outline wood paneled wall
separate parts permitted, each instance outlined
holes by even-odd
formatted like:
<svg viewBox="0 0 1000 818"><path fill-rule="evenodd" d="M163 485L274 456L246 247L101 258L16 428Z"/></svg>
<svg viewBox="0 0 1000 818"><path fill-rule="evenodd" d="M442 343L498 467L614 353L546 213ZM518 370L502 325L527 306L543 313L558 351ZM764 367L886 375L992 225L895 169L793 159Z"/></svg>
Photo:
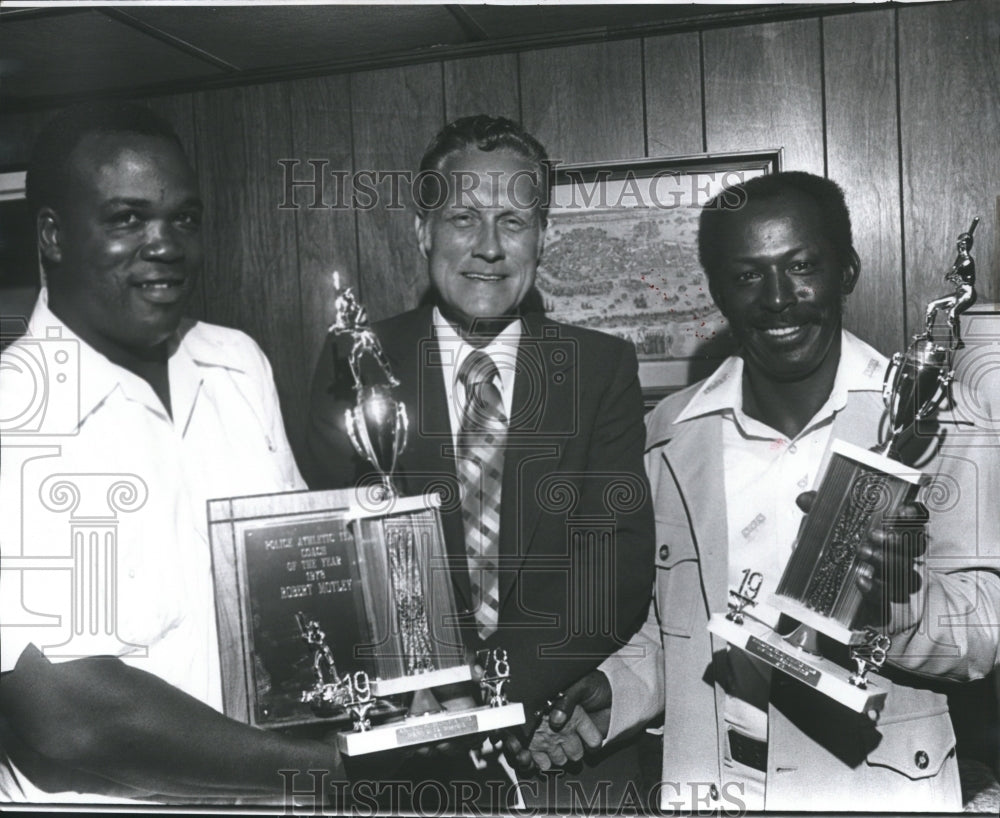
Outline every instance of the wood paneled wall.
<svg viewBox="0 0 1000 818"><path fill-rule="evenodd" d="M300 452L309 379L331 312L332 269L356 286L374 319L415 306L425 286L424 264L416 249L407 190L398 209L313 206L314 190L299 187L293 194L297 207L284 208L283 159L298 159L297 179L312 178L310 159L325 160L325 205L336 203L333 171L414 170L427 141L447 120L479 111L519 118L547 147L552 157L568 162L784 147L785 168L825 173L845 186L864 268L860 285L848 304L848 326L886 353L898 349L917 326L923 303L946 288L941 275L954 257L954 239L975 214L984 219L975 239L982 301L1000 301L1000 149L1000 16L995 0L963 0L937 5L854 11L779 22L548 48L148 99L175 123L199 170L208 207L206 268L193 310L204 318L244 329L260 343L272 360L292 442ZM7 134L3 163L21 161L38 114L2 117Z"/></svg>

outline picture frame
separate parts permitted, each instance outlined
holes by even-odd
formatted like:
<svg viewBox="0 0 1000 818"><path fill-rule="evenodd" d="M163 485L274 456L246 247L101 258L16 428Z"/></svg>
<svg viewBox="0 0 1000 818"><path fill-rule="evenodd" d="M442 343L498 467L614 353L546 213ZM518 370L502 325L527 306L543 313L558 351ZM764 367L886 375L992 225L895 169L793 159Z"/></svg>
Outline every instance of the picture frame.
<svg viewBox="0 0 1000 818"><path fill-rule="evenodd" d="M545 249L535 282L547 314L554 319L607 332L634 342L639 359L639 375L646 407L651 409L661 398L708 375L734 349L724 320L712 301L697 255L697 226L701 206L726 187L782 169L781 148L753 151L571 164L553 163L548 226Z"/></svg>
<svg viewBox="0 0 1000 818"><path fill-rule="evenodd" d="M39 263L33 216L25 198L26 170L10 170L0 173L0 350L26 331L32 308L42 285L41 267Z"/></svg>

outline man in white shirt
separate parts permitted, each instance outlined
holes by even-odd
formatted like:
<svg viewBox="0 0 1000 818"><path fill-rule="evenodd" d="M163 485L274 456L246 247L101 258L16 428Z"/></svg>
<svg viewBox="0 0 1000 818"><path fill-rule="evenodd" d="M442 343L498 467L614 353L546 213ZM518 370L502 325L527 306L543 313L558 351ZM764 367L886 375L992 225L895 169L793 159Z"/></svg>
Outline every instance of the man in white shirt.
<svg viewBox="0 0 1000 818"><path fill-rule="evenodd" d="M202 263L201 204L195 175L169 125L145 108L121 103L99 103L69 108L46 126L36 144L27 178L28 199L37 214L39 250L46 279L25 335L4 352L0 364L0 396L3 454L0 470L0 657L0 743L8 756L0 764L0 795L4 800L97 802L109 798L195 799L283 794L286 780L278 770L340 770L336 750L318 741L294 741L222 717L219 660L206 515L208 498L304 489L286 437L270 367L260 347L241 332L181 318Z"/></svg>
<svg viewBox="0 0 1000 818"><path fill-rule="evenodd" d="M707 616L727 608L728 593L756 571L763 575L759 598L776 589L801 520L793 505L800 493L815 486L834 438L869 447L878 442L885 358L841 327L842 302L853 289L860 269L843 194L834 182L804 173L784 173L752 180L729 194L742 205L729 211L715 199L702 212L698 246L711 291L742 348L708 379L664 400L648 419L646 464L651 480L657 524L657 583L649 620L632 641L632 656L623 650L571 689L532 748L544 766L563 753L572 757L664 712L663 778L652 802L687 809L936 811L962 808L947 701L934 679L969 680L983 677L993 666L997 652L1000 582L995 572L1000 545L994 499L1000 489L1000 459L988 429L956 425L950 412L939 415L940 428L952 422L944 442L925 430L910 442L934 482L920 497L930 508L926 557L920 539L897 537L892 529L875 530L861 553L867 564L857 582L893 643L883 675L889 695L877 720L843 707L708 633ZM580 714L610 706L610 727L599 731ZM929 510L919 503L901 509L911 525L925 519ZM576 722L567 730L566 713L575 713Z"/></svg>

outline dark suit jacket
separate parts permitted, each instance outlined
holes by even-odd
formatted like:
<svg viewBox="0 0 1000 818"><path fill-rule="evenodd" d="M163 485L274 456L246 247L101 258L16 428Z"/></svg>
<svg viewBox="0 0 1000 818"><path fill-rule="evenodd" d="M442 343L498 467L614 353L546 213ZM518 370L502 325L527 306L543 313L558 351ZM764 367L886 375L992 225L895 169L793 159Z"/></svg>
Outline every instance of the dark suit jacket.
<svg viewBox="0 0 1000 818"><path fill-rule="evenodd" d="M469 608L471 602L448 407L430 306L373 324L399 384L393 394L405 403L410 421L409 442L398 463L394 482L404 496L437 489L443 493L442 522L466 644L474 648L501 646L510 654L512 679L507 690L512 701L521 701L531 713L628 640L648 609L653 577L653 517L643 465L644 426L637 362L632 345L607 335L550 321L538 314L526 315L518 351L511 420L506 446L501 506L500 628L485 644L479 640ZM344 430L344 409L354 403L353 381L345 358L350 339L329 337L313 383L309 430L313 488L340 488L356 484L372 468L355 453ZM384 380L372 369L371 382Z"/></svg>

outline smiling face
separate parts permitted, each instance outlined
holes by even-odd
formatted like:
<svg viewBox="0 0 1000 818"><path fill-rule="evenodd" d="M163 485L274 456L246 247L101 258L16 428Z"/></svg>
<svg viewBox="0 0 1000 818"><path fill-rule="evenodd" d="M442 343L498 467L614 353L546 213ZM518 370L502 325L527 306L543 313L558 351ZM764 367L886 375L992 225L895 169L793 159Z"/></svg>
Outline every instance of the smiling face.
<svg viewBox="0 0 1000 818"><path fill-rule="evenodd" d="M163 343L177 329L185 303L193 288L202 258L201 233L201 207L195 175L177 144L167 138L129 133L86 135L70 156L70 174L62 205L43 208L39 214L40 248L47 261L50 307L71 329L100 351L124 350L140 354Z"/></svg>
<svg viewBox="0 0 1000 818"><path fill-rule="evenodd" d="M442 309L463 328L469 329L476 319L513 315L534 283L537 266L544 244L544 228L539 207L538 170L530 161L511 151L501 149L488 152L471 147L450 155L440 170L449 184L448 196L442 207L417 216L416 227L419 244L428 261L430 279L442 302Z"/></svg>
<svg viewBox="0 0 1000 818"><path fill-rule="evenodd" d="M774 381L802 381L822 371L835 373L839 358L842 300L854 288L858 273L857 257L852 250L850 263L838 262L834 247L824 229L821 210L809 196L790 190L782 195L751 201L728 219L716 264L709 277L710 291L741 344L750 375L755 371Z"/></svg>

